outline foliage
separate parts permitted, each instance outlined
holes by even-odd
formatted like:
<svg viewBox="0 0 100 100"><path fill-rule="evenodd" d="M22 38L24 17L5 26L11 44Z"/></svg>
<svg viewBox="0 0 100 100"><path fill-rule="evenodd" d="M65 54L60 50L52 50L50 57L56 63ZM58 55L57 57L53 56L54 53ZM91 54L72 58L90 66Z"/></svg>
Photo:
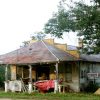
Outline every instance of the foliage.
<svg viewBox="0 0 100 100"><path fill-rule="evenodd" d="M63 9L62 8L59 12L59 14L54 14L52 18L47 21L49 22L46 23L44 28L45 32L45 33L50 34L57 37L62 38L63 32L69 32L70 30L66 27L69 27L69 25L70 24L69 21L70 22L68 12L67 12ZM65 23L69 23L68 25Z"/></svg>
<svg viewBox="0 0 100 100"><path fill-rule="evenodd" d="M31 35L31 40L42 40L47 36L42 32L35 32L35 33ZM30 41L24 41L22 46L20 47L24 47L29 45Z"/></svg>
<svg viewBox="0 0 100 100"><path fill-rule="evenodd" d="M96 4L100 7L100 0L94 0Z"/></svg>
<svg viewBox="0 0 100 100"><path fill-rule="evenodd" d="M34 32L36 33L32 34L31 39L32 39L35 40L33 39L38 40L42 40L47 36L42 32Z"/></svg>
<svg viewBox="0 0 100 100"><path fill-rule="evenodd" d="M0 88L4 88L5 75L5 66L7 65L0 65ZM7 75L9 75L7 77L9 81L11 78L10 66L8 66L8 71Z"/></svg>
<svg viewBox="0 0 100 100"><path fill-rule="evenodd" d="M4 87L5 74L5 67L2 65L0 65L0 88L3 87Z"/></svg>
<svg viewBox="0 0 100 100"><path fill-rule="evenodd" d="M24 41L23 44L24 47L28 45L29 43L29 41Z"/></svg>
<svg viewBox="0 0 100 100"><path fill-rule="evenodd" d="M63 34L63 32L68 32L72 31L75 32L75 31L79 34L77 35L83 39L83 46L81 51L84 53L91 54L91 53L94 54L92 53L99 54L100 52L100 12L98 7L100 3L100 1L96 0L94 4L93 6L93 4L87 5L83 2L74 2L74 6L70 5L68 6L66 2L66 0L63 0L58 9L58 12L50 19L49 20L45 25L44 29L47 34L49 33L57 37L60 37L61 38ZM69 8L69 9L68 11L65 6L66 4Z"/></svg>
<svg viewBox="0 0 100 100"><path fill-rule="evenodd" d="M87 86L86 88L85 86L85 92L89 92L93 93L99 88L98 84L90 82Z"/></svg>

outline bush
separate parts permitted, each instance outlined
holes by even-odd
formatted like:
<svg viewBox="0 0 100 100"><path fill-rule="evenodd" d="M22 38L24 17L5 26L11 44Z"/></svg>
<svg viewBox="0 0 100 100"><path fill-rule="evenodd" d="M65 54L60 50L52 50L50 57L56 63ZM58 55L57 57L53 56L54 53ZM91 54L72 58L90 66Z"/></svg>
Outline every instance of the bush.
<svg viewBox="0 0 100 100"><path fill-rule="evenodd" d="M85 89L85 92L88 92L92 93L96 91L99 87L98 84L91 82L89 82L89 83Z"/></svg>

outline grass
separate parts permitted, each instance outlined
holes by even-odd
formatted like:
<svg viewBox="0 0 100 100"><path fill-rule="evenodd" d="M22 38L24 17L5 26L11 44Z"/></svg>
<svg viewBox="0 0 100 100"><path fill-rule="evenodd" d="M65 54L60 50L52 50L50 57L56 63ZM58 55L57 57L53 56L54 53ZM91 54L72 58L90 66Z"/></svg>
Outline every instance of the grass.
<svg viewBox="0 0 100 100"><path fill-rule="evenodd" d="M16 100L20 99L24 99L29 100L27 99L32 100L100 100L100 95L89 94L79 93L63 93L65 94L61 93L56 93L58 94L50 93L45 93L47 94L39 93L30 93L32 94L24 93L14 93L10 92L6 93L4 92L0 92L0 99L3 98L10 98L14 100L18 99Z"/></svg>

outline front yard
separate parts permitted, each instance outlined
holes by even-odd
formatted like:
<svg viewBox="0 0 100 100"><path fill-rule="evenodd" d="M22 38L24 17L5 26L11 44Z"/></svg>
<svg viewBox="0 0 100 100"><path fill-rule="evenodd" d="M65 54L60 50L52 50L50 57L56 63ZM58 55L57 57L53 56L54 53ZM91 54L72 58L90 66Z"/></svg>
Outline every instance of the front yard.
<svg viewBox="0 0 100 100"><path fill-rule="evenodd" d="M29 100L27 99L32 100L100 100L100 95L89 94L79 93L64 93L66 94L58 93L56 94L52 93L48 93L44 94L40 93L34 93L30 94L26 93L14 93L10 92L6 93L4 92L0 92L0 100L2 100L4 98L9 98L7 99L11 98L9 99L14 100L22 99L20 100L24 99Z"/></svg>

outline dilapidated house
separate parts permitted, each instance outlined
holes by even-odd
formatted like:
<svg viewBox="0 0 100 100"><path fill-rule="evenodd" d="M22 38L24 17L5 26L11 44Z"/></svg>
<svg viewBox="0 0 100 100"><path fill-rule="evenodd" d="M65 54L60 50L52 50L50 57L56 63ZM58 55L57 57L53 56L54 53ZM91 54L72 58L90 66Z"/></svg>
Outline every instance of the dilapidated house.
<svg viewBox="0 0 100 100"><path fill-rule="evenodd" d="M58 44L54 43L54 40L46 40L42 41L35 41L34 43L30 43L29 45L22 47L16 50L6 54L0 56L0 63L6 66L5 71L5 91L8 91L8 87L11 85L8 86L8 80L7 76L8 66L10 66L11 77L9 81L12 82L13 82L20 79L27 79L26 84L30 84L28 86L29 92L32 92L32 86L34 82L41 80L58 80L62 79L65 84L70 86L70 88L74 91L78 92L80 91L79 78L79 72L80 74L79 67L79 56L77 52L78 51L73 51L73 50L69 52L67 49L67 45L63 44ZM55 89L56 92L58 89L58 84Z"/></svg>
<svg viewBox="0 0 100 100"><path fill-rule="evenodd" d="M33 87L36 88L34 84L34 83L39 82L45 82L49 80L54 80L54 91L57 92L57 91L61 92L61 90L62 86L64 89L69 88L73 91L75 92L79 92L81 89L82 91L90 84L88 83L98 84L99 87L100 85L100 55L82 55L84 54L79 55L79 53L76 47L71 46L64 44L55 43L53 39L49 39L41 41L36 41L32 40L29 44L16 50L6 54L0 56L0 64L5 66L5 91L7 92L8 90L17 91L22 91L23 88L26 91L32 92L33 91ZM10 73L10 78L8 78L8 70ZM62 80L62 84L59 83L60 80ZM27 89L24 87L27 86ZM9 70L7 69L10 68ZM49 87L48 90L50 87L49 85Z"/></svg>

